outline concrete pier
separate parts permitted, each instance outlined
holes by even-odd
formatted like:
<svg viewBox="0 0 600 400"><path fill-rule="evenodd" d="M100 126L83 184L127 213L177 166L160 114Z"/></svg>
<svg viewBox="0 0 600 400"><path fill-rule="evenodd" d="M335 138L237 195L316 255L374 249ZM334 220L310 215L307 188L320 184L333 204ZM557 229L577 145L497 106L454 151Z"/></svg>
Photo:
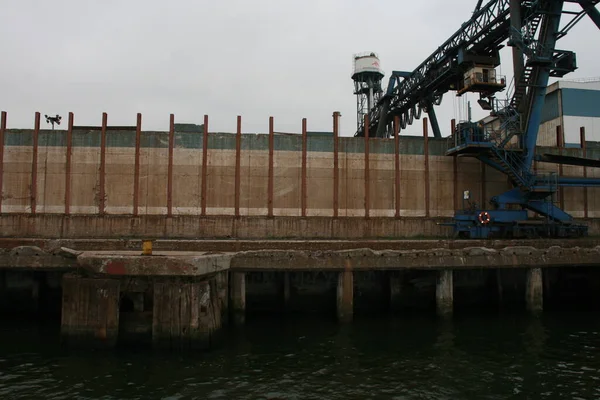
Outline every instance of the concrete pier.
<svg viewBox="0 0 600 400"><path fill-rule="evenodd" d="M527 270L526 291L526 305L528 310L533 313L538 313L543 311L543 277L541 268L532 268Z"/></svg>
<svg viewBox="0 0 600 400"><path fill-rule="evenodd" d="M284 310L288 311L290 306L291 292L291 277L289 272L284 272L283 275L283 300Z"/></svg>
<svg viewBox="0 0 600 400"><path fill-rule="evenodd" d="M243 272L231 272L229 277L230 289L229 293L230 297L229 305L231 310L231 316L234 325L239 326L245 324L246 304L246 274Z"/></svg>
<svg viewBox="0 0 600 400"><path fill-rule="evenodd" d="M339 322L344 323L352 322L353 318L353 303L354 285L353 272L350 270L344 270L338 274L337 295L337 317Z"/></svg>
<svg viewBox="0 0 600 400"><path fill-rule="evenodd" d="M220 303L216 289L216 285L207 280L187 282L179 279L170 279L162 282L155 282L154 287L154 299L152 333L153 344L156 348L179 349L206 349L210 347L211 339L221 327L221 316Z"/></svg>
<svg viewBox="0 0 600 400"><path fill-rule="evenodd" d="M438 273L436 285L436 300L437 314L442 317L447 317L452 315L453 311L453 271L448 269L449 270L440 270Z"/></svg>
<svg viewBox="0 0 600 400"><path fill-rule="evenodd" d="M390 272L389 278L390 302L390 311L394 312L399 310L401 306L402 285L403 281L403 277L401 272L392 271L394 272Z"/></svg>
<svg viewBox="0 0 600 400"><path fill-rule="evenodd" d="M215 279L216 287L219 301L220 301L221 316L222 326L228 325L229 321L229 271L223 271L216 274Z"/></svg>
<svg viewBox="0 0 600 400"><path fill-rule="evenodd" d="M85 278L70 274L66 274L63 278L62 285L63 289L62 306L61 335L64 341L70 345L82 345L94 347L112 347L117 343L119 320L119 305L120 281L115 279L91 278Z"/></svg>
<svg viewBox="0 0 600 400"><path fill-rule="evenodd" d="M136 293L132 293L129 295L133 303L133 311L136 312L143 312L144 310L144 293L140 292L134 292Z"/></svg>
<svg viewBox="0 0 600 400"><path fill-rule="evenodd" d="M502 273L502 269L497 269L495 274L496 278L497 301L499 309L500 308L502 308L503 300L503 291Z"/></svg>

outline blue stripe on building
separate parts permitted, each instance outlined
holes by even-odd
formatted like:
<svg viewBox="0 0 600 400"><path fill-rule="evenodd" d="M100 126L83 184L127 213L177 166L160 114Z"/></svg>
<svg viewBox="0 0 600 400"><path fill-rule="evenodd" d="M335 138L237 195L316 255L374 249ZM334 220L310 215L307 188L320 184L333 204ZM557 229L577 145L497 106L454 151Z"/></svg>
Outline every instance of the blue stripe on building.
<svg viewBox="0 0 600 400"><path fill-rule="evenodd" d="M563 116L589 117L600 117L600 91L596 90L574 89L564 88L566 89L561 89L562 93L562 98Z"/></svg>

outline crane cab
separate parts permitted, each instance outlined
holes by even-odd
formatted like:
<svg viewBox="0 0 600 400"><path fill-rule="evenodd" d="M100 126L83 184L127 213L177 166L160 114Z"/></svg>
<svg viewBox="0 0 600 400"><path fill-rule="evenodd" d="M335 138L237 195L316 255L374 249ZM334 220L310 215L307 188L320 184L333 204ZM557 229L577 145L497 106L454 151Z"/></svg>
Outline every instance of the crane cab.
<svg viewBox="0 0 600 400"><path fill-rule="evenodd" d="M460 96L465 93L470 92L476 92L484 94L488 96L505 89L506 85L506 80L504 76L498 76L493 65L476 64L464 72L462 81L457 92L457 96Z"/></svg>

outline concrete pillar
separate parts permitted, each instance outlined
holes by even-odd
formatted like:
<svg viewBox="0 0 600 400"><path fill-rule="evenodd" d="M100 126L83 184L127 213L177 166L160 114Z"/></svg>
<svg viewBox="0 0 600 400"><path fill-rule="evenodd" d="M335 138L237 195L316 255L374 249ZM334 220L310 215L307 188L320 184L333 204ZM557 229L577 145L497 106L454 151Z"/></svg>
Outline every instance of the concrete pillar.
<svg viewBox="0 0 600 400"><path fill-rule="evenodd" d="M130 293L130 297L133 303L133 311L136 312L143 312L144 310L144 293L140 292L133 292L135 293Z"/></svg>
<svg viewBox="0 0 600 400"><path fill-rule="evenodd" d="M117 342L119 323L119 304L120 284L119 280L95 278L84 278L69 274L65 274L62 281L63 294L62 301L61 334L63 341L70 345L83 345L93 347L113 347Z"/></svg>
<svg viewBox="0 0 600 400"><path fill-rule="evenodd" d="M438 274L436 286L436 298L437 314L443 317L452 315L453 311L453 271L449 269L438 271Z"/></svg>
<svg viewBox="0 0 600 400"><path fill-rule="evenodd" d="M6 288L6 284L5 271L1 269L0 270L0 312L2 312L6 311L7 306L8 302L7 301Z"/></svg>
<svg viewBox="0 0 600 400"><path fill-rule="evenodd" d="M543 309L543 279L542 272L541 268L532 268L527 270L526 291L526 305L529 312L535 313L540 313Z"/></svg>
<svg viewBox="0 0 600 400"><path fill-rule="evenodd" d="M34 275L32 283L31 294L32 303L32 307L35 312L39 311L40 284L39 278L39 276Z"/></svg>
<svg viewBox="0 0 600 400"><path fill-rule="evenodd" d="M398 272L391 272L389 278L390 300L390 311L398 311L401 306L401 300L403 279L402 275Z"/></svg>
<svg viewBox="0 0 600 400"><path fill-rule="evenodd" d="M229 277L230 287L230 306L233 324L239 326L245 324L246 302L246 275L242 272L232 272Z"/></svg>
<svg viewBox="0 0 600 400"><path fill-rule="evenodd" d="M288 272L284 272L283 279L283 294L284 310L289 310L291 294L291 280L290 273Z"/></svg>
<svg viewBox="0 0 600 400"><path fill-rule="evenodd" d="M352 322L353 318L353 272L350 270L344 270L338 274L337 297L337 313L338 321L342 323Z"/></svg>
<svg viewBox="0 0 600 400"><path fill-rule="evenodd" d="M498 306L502 308L503 300L503 292L502 273L502 269L496 269L496 282L497 298Z"/></svg>
<svg viewBox="0 0 600 400"><path fill-rule="evenodd" d="M227 325L229 321L229 274L226 270L217 274L215 279L217 287L218 297L220 302L221 310L221 318L223 326Z"/></svg>
<svg viewBox="0 0 600 400"><path fill-rule="evenodd" d="M214 279L211 281L207 280L191 282L174 278L154 283L154 290L152 334L153 347L175 349L205 349L209 347L221 326L221 316L220 303Z"/></svg>

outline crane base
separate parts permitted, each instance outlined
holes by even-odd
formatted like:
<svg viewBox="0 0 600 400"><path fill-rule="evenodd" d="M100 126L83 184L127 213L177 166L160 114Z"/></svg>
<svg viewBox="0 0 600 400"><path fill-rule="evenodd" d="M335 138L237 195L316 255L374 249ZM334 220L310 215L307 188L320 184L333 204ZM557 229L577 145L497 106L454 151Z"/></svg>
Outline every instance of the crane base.
<svg viewBox="0 0 600 400"><path fill-rule="evenodd" d="M588 226L567 222L557 222L545 219L529 219L526 210L467 210L456 212L453 222L442 225L452 226L456 237L468 239L515 238L571 238L588 236Z"/></svg>

